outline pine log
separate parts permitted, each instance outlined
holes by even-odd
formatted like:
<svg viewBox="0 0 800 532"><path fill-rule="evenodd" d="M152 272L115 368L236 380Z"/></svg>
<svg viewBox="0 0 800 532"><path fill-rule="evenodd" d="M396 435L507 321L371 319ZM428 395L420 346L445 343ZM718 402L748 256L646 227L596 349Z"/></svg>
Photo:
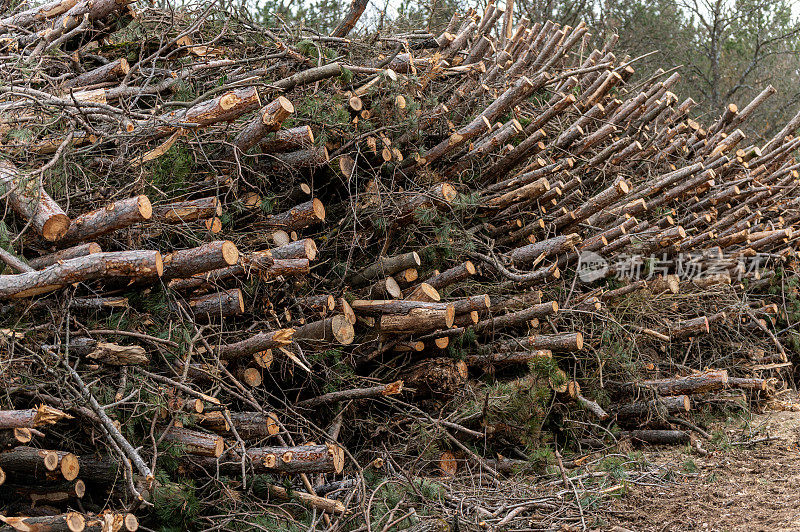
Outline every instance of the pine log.
<svg viewBox="0 0 800 532"><path fill-rule="evenodd" d="M36 428L57 423L62 420L68 419L72 419L72 416L56 408L42 404L38 407L24 410L4 410L0 411L0 429L31 428Z"/></svg>
<svg viewBox="0 0 800 532"><path fill-rule="evenodd" d="M410 310L405 314L385 314L381 316L379 323L379 329L385 333L420 333L427 332L438 329L448 329L453 326L455 315L455 311L453 305L446 305L445 309L421 308L414 308Z"/></svg>
<svg viewBox="0 0 800 532"><path fill-rule="evenodd" d="M194 248L176 251L166 255L163 262L164 268L163 276L167 279L183 278L218 269L235 265L239 259L239 251L231 241L213 241Z"/></svg>
<svg viewBox="0 0 800 532"><path fill-rule="evenodd" d="M381 257L373 264L357 272L351 274L348 278L348 282L352 285L356 286L366 284L375 279L381 277L388 276L408 268L415 268L421 266L421 261L419 256L415 251L390 257Z"/></svg>
<svg viewBox="0 0 800 532"><path fill-rule="evenodd" d="M163 441L174 443L179 445L187 453L195 455L208 456L218 458L222 455L224 448L224 442L223 438L219 436L180 427L171 426L164 430Z"/></svg>
<svg viewBox="0 0 800 532"><path fill-rule="evenodd" d="M60 245L86 241L149 219L152 215L152 206L147 196L142 195L135 197L111 203L104 207L80 216L72 220L68 230L59 241Z"/></svg>
<svg viewBox="0 0 800 532"><path fill-rule="evenodd" d="M519 364L527 364L533 361L552 358L552 352L548 350L526 350L528 351L504 352L481 354L475 354L467 355L465 361L468 366L477 366L485 368L494 367L501 367Z"/></svg>
<svg viewBox="0 0 800 532"><path fill-rule="evenodd" d="M293 336L295 333L295 329L280 329L275 331L261 332L239 342L220 346L215 349L216 352L220 359L229 361L249 357L255 354L274 348L291 344Z"/></svg>
<svg viewBox="0 0 800 532"><path fill-rule="evenodd" d="M159 117L155 131L162 135L169 134L181 127L191 127L203 128L221 122L231 122L242 115L259 107L260 101L257 91L255 87L247 87L230 91L212 99L196 104L188 109L170 112ZM142 122L139 127L143 130L153 130L148 122Z"/></svg>
<svg viewBox="0 0 800 532"><path fill-rule="evenodd" d="M164 268L160 252L143 251L128 251L99 253L67 260L55 264L42 270L15 275L0 276L0 298L14 298L29 297L59 289L70 284L101 279L106 280L125 278L133 280L141 280L161 276Z"/></svg>
<svg viewBox="0 0 800 532"><path fill-rule="evenodd" d="M465 280L476 274L476 269L474 265L471 261L465 261L464 263L434 275L425 281L429 285L438 290Z"/></svg>
<svg viewBox="0 0 800 532"><path fill-rule="evenodd" d="M645 443L657 445L679 445L688 443L690 439L688 433L680 430L654 430L635 430L628 432L623 432L620 436L627 437L633 440Z"/></svg>
<svg viewBox="0 0 800 532"><path fill-rule="evenodd" d="M481 347L480 352L487 352L496 351L500 352L517 351L521 349L545 350L549 350L553 352L574 352L582 350L584 344L582 332L574 332L572 333L558 333L550 335L535 335L507 340L499 344L493 344Z"/></svg>
<svg viewBox="0 0 800 532"><path fill-rule="evenodd" d="M576 233L570 233L572 234L559 236L517 248L510 253L510 257L515 266L519 267L529 265L544 257L565 253L572 252L577 244L581 242L580 236Z"/></svg>
<svg viewBox="0 0 800 532"><path fill-rule="evenodd" d="M429 284L422 282L411 290L411 292L406 295L405 300L410 301L433 302L439 302L441 299L439 292Z"/></svg>
<svg viewBox="0 0 800 532"><path fill-rule="evenodd" d="M274 260L291 259L306 259L310 261L315 260L317 253L317 248L313 239L301 239L290 243L270 249L269 254Z"/></svg>
<svg viewBox="0 0 800 532"><path fill-rule="evenodd" d="M283 122L294 112L294 107L292 103L283 96L280 96L264 106L236 137L233 143L238 149L245 153L268 134L278 130Z"/></svg>
<svg viewBox="0 0 800 532"><path fill-rule="evenodd" d="M54 264L61 261L102 252L102 249L98 243L90 242L54 252L50 254L34 258L28 261L29 265L36 270L41 270Z"/></svg>
<svg viewBox="0 0 800 532"><path fill-rule="evenodd" d="M353 325L344 314L337 314L332 317L298 326L295 330L293 339L303 345L314 347L327 346L332 344L347 345L351 344L354 339L354 330Z"/></svg>
<svg viewBox="0 0 800 532"><path fill-rule="evenodd" d="M384 385L365 388L352 389L333 392L298 402L296 406L312 409L317 408L324 405L338 402L387 396L402 393L404 382L401 380Z"/></svg>
<svg viewBox="0 0 800 532"><path fill-rule="evenodd" d="M341 501L329 499L296 490L291 490L284 487L273 485L269 485L268 491L270 496L283 500L292 500L296 501L310 509L320 510L335 515L344 515L347 509Z"/></svg>
<svg viewBox="0 0 800 532"><path fill-rule="evenodd" d="M368 5L369 1L367 0L351 0L351 3L342 20L338 24L331 34L332 37L343 38L347 36L353 29Z"/></svg>
<svg viewBox="0 0 800 532"><path fill-rule="evenodd" d="M6 474L11 473L17 473L35 476L38 478L46 477L48 473L56 470L59 466L59 457L57 451L44 450L26 446L19 446L10 450L0 453L0 467Z"/></svg>
<svg viewBox="0 0 800 532"><path fill-rule="evenodd" d="M314 137L312 129L307 125L287 129L283 129L276 132L274 137L261 143L260 148L263 153L281 153L296 150L311 148L314 144Z"/></svg>
<svg viewBox="0 0 800 532"><path fill-rule="evenodd" d="M180 224L198 220L203 220L221 216L222 214L222 204L219 198L213 196L189 200L181 201L160 205L154 206L151 220L169 224Z"/></svg>
<svg viewBox="0 0 800 532"><path fill-rule="evenodd" d="M28 444L32 441L33 435L31 429L25 428L14 428L12 429L0 429L0 450L2 450Z"/></svg>
<svg viewBox="0 0 800 532"><path fill-rule="evenodd" d="M83 337L72 337L68 346L69 352L76 355L99 363L116 366L137 365L144 365L150 362L145 349L140 346L130 345L121 345L114 343L102 342L91 338ZM54 351L58 350L58 346L44 346L45 349L49 349ZM62 346L62 350L66 349Z"/></svg>
<svg viewBox="0 0 800 532"><path fill-rule="evenodd" d="M70 225L70 220L61 208L45 191L41 183L31 177L23 176L12 163L0 159L0 197L5 198L11 208L26 220L30 222L33 228L45 239L52 242L61 239L66 233Z"/></svg>
<svg viewBox="0 0 800 532"><path fill-rule="evenodd" d="M68 89L78 87L86 87L98 84L118 78L124 77L129 71L131 67L125 58L121 58L83 73L65 82L62 86L64 89Z"/></svg>
<svg viewBox="0 0 800 532"><path fill-rule="evenodd" d="M531 319L544 317L558 312L559 308L557 302L553 301L534 305L526 309L506 314L501 316L489 318L481 321L475 325L474 330L480 334L489 334L504 328L523 326L527 324Z"/></svg>
<svg viewBox="0 0 800 532"><path fill-rule="evenodd" d="M314 199L294 207L282 213L268 216L266 222L269 227L278 228L282 228L296 231L325 220L325 209L322 203L319 199L315 198Z"/></svg>
<svg viewBox="0 0 800 532"><path fill-rule="evenodd" d="M727 384L728 388L741 389L751 391L767 391L768 387L768 382L766 379L756 378L751 378L729 377Z"/></svg>
<svg viewBox="0 0 800 532"><path fill-rule="evenodd" d="M342 473L345 462L345 454L342 448L334 444L316 445L252 447L247 449L246 456L255 473L285 473L289 474L334 473ZM195 474L217 470L217 461L194 456L187 460L182 461L182 465ZM222 474L237 475L241 474L241 457L228 453L224 459L219 462L219 469Z"/></svg>
<svg viewBox="0 0 800 532"><path fill-rule="evenodd" d="M275 435L280 432L277 415L271 412L264 413L258 412L229 412L228 414L237 432L242 439L246 441L255 441L264 439ZM200 419L200 425L205 428L222 435L230 435L230 428L222 415L210 415L219 413L211 412Z"/></svg>
<svg viewBox="0 0 800 532"><path fill-rule="evenodd" d="M652 388L660 395L690 395L703 393L720 390L724 388L728 381L728 374L726 370L706 370L706 371L695 373L687 376L657 380L647 380L636 383L629 384L628 387L641 388Z"/></svg>
<svg viewBox="0 0 800 532"><path fill-rule="evenodd" d="M4 523L8 526L0 527L0 532L12 532L16 531L35 532L82 532L86 530L86 521L83 515L76 512L70 512L65 514L34 517L12 517L0 515L0 522Z"/></svg>
<svg viewBox="0 0 800 532"><path fill-rule="evenodd" d="M244 299L241 289L234 288L229 290L208 294L190 299L188 303L190 311L196 319L200 319L206 321L215 321L244 313Z"/></svg>
<svg viewBox="0 0 800 532"><path fill-rule="evenodd" d="M645 402L636 402L620 406L615 413L618 418L652 418L661 419L665 418L667 414L673 414L683 412L687 412L691 410L691 402L689 396L685 395L670 396L662 397Z"/></svg>

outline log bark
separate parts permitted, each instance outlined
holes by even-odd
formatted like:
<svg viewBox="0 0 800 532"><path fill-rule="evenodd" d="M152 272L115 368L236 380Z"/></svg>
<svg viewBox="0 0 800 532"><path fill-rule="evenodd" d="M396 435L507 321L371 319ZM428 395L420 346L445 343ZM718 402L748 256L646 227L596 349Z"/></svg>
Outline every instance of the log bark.
<svg viewBox="0 0 800 532"><path fill-rule="evenodd" d="M235 343L219 346L215 350L220 359L229 361L244 358L271 349L291 344L295 331L294 329L280 329L275 331L261 332L241 341Z"/></svg>
<svg viewBox="0 0 800 532"><path fill-rule="evenodd" d="M728 381L728 374L726 370L708 370L683 377L656 380L647 380L637 383L633 383L633 386L653 389L660 395L690 395L703 393L720 390L724 388Z"/></svg>
<svg viewBox="0 0 800 532"><path fill-rule="evenodd" d="M102 252L102 247L98 244L93 242L89 242L54 252L50 254L30 259L28 262L31 267L36 270L41 270L61 261Z"/></svg>
<svg viewBox="0 0 800 532"><path fill-rule="evenodd" d="M503 352L484 354L477 354L467 355L465 361L468 366L477 366L485 368L494 367L502 367L511 365L524 364L537 360L552 358L552 352L548 350L527 350L529 351Z"/></svg>
<svg viewBox="0 0 800 532"><path fill-rule="evenodd" d="M71 512L64 514L34 517L20 517L0 516L0 521L6 524L7 526L0 527L0 532L28 531L33 532L82 532L86 530L86 521L83 515L76 512Z"/></svg>
<svg viewBox="0 0 800 532"><path fill-rule="evenodd" d="M554 301L534 305L526 309L487 319L481 321L475 325L474 330L480 334L488 334L506 328L526 325L530 320L547 316L558 312L558 304Z"/></svg>
<svg viewBox="0 0 800 532"><path fill-rule="evenodd" d="M266 222L269 227L298 231L311 225L321 222L325 220L325 209L322 203L319 199L315 198L311 200L282 213L268 216Z"/></svg>
<svg viewBox="0 0 800 532"><path fill-rule="evenodd" d="M296 406L312 409L325 405L345 401L381 397L402 393L404 382L401 380L385 385L364 388L352 389L333 392L298 402Z"/></svg>
<svg viewBox="0 0 800 532"><path fill-rule="evenodd" d="M66 81L62 86L64 89L68 89L80 87L86 87L123 77L129 72L130 68L128 61L124 58L120 58L74 77Z"/></svg>
<svg viewBox="0 0 800 532"><path fill-rule="evenodd" d="M169 224L180 224L198 220L202 220L214 218L222 215L222 204L219 198L212 196L190 200L180 201L167 204L154 206L151 220Z"/></svg>
<svg viewBox="0 0 800 532"><path fill-rule="evenodd" d="M45 191L41 183L32 178L23 176L15 166L8 161L0 160L0 197L5 197L10 207L27 221L31 223L32 227L45 239L52 242L60 240L66 233L70 225L70 220L62 209Z"/></svg>
<svg viewBox="0 0 800 532"><path fill-rule="evenodd" d="M260 148L263 153L281 153L298 150L311 148L314 144L314 137L312 129L307 125L286 129L276 131L275 136L261 143ZM352 172L342 172L348 175Z"/></svg>
<svg viewBox="0 0 800 532"><path fill-rule="evenodd" d="M0 411L0 429L31 428L36 428L57 423L63 420L72 419L72 416L56 408L42 404L38 407L24 410L8 410Z"/></svg>
<svg viewBox="0 0 800 532"><path fill-rule="evenodd" d="M348 281L350 284L356 286L366 284L380 277L389 276L400 271L410 268L415 268L421 266L421 261L419 256L415 251L390 257L380 257L377 262L349 276Z"/></svg>
<svg viewBox="0 0 800 532"><path fill-rule="evenodd" d="M632 418L635 420L641 418L646 418L665 419L667 414L673 414L683 412L687 412L691 410L691 401L688 395L677 395L673 396L660 397L646 402L636 402L620 406L615 413L618 418Z"/></svg>
<svg viewBox="0 0 800 532"><path fill-rule="evenodd" d="M99 237L106 234L150 219L152 215L152 206L147 196L141 195L136 197L118 201L96 210L85 214L73 219L67 232L59 241L59 245L68 245L72 243L81 242Z"/></svg>
<svg viewBox="0 0 800 532"><path fill-rule="evenodd" d="M369 0L352 0L347 12L343 18L336 27L331 34L332 37L343 38L347 36L353 29L368 5Z"/></svg>
<svg viewBox="0 0 800 532"><path fill-rule="evenodd" d="M202 273L235 265L239 259L239 251L231 241L213 241L194 248L176 251L165 256L163 261L164 267L163 276L167 279L190 277Z"/></svg>
<svg viewBox="0 0 800 532"><path fill-rule="evenodd" d="M219 436L180 427L172 426L166 429L163 437L163 441L178 444L185 452L189 454L219 458L222 454L224 449L224 442L223 438Z"/></svg>
<svg viewBox="0 0 800 532"><path fill-rule="evenodd" d="M344 314L337 314L329 318L299 326L295 330L293 339L303 345L314 347L326 346L334 344L344 345L348 345L352 343L355 335L353 325Z"/></svg>
<svg viewBox="0 0 800 532"><path fill-rule="evenodd" d="M260 412L230 412L228 414L237 432L242 439L246 441L255 441L260 440L277 435L280 431L277 415L271 412L264 413ZM224 418L220 415L217 416L207 415L201 418L200 425L219 434L232 436L230 428Z"/></svg>
<svg viewBox="0 0 800 532"><path fill-rule="evenodd" d="M690 439L688 433L680 430L654 430L635 430L628 432L623 432L622 436L639 442L657 445L679 445L688 443Z"/></svg>
<svg viewBox="0 0 800 532"><path fill-rule="evenodd" d="M245 310L243 294L240 288L234 288L230 290L208 294L190 299L188 303L189 309L196 319L207 321L218 321L225 318L242 314Z"/></svg>
<svg viewBox="0 0 800 532"><path fill-rule="evenodd" d="M245 153L259 142L267 135L278 130L283 122L294 112L294 107L292 103L283 96L280 96L262 108L237 136L233 142L238 149Z"/></svg>
<svg viewBox="0 0 800 532"><path fill-rule="evenodd" d="M471 261L465 261L464 263L434 275L425 281L429 285L438 290L465 280L476 274L477 270Z"/></svg>
<svg viewBox="0 0 800 532"><path fill-rule="evenodd" d="M106 280L119 279L142 280L161 276L163 272L163 263L159 252L143 251L128 251L99 253L60 262L42 270L15 275L0 276L0 298L14 298L29 297L59 289L70 284L101 279Z"/></svg>

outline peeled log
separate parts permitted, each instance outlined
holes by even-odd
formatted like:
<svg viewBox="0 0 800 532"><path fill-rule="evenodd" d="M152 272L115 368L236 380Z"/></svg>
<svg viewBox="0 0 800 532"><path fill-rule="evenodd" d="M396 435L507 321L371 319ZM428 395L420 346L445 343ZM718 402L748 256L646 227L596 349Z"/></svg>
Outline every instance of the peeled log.
<svg viewBox="0 0 800 532"><path fill-rule="evenodd" d="M152 206L147 196L139 195L139 196L118 201L96 210L80 216L74 219L65 235L61 238L59 243L67 244L89 240L143 221L149 220L152 215Z"/></svg>
<svg viewBox="0 0 800 532"><path fill-rule="evenodd" d="M31 259L28 262L31 267L37 270L41 270L58 262L61 261L97 253L101 253L102 249L98 243L90 242L61 250L56 252Z"/></svg>
<svg viewBox="0 0 800 532"><path fill-rule="evenodd" d="M421 361L403 373L403 379L406 389L413 392L417 396L433 396L452 395L463 389L468 377L468 366L463 360L456 360L448 358L435 358Z"/></svg>
<svg viewBox="0 0 800 532"><path fill-rule="evenodd" d="M0 298L14 298L29 297L59 289L70 284L101 279L108 280L119 278L127 278L133 280L161 277L164 268L160 253L156 251L137 250L131 251L98 253L61 262L39 271L30 272L14 275L0 275Z"/></svg>
<svg viewBox="0 0 800 532"><path fill-rule="evenodd" d="M726 370L707 370L690 375L668 379L641 381L632 385L638 388L652 388L660 395L680 395L684 394L689 395L721 390L725 387L728 381L728 374Z"/></svg>
<svg viewBox="0 0 800 532"><path fill-rule="evenodd" d="M31 224L42 237L51 242L61 239L66 233L70 225L70 220L61 208L45 191L42 185L34 179L21 175L19 171L14 165L7 161L0 160L0 198L5 198L11 208Z"/></svg>

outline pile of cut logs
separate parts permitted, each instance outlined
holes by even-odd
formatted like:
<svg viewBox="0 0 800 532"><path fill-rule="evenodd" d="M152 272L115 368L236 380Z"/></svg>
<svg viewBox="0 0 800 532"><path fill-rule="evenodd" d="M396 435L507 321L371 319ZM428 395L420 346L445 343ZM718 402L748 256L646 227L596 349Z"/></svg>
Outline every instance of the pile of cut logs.
<svg viewBox="0 0 800 532"><path fill-rule="evenodd" d="M769 296L796 267L800 220L797 150L800 113L767 140L748 139L743 129L774 89L769 86L741 108L731 103L708 125L691 118L694 101L675 96L680 73L636 73L636 61L612 52L617 36L595 37L583 23L573 27L518 18L490 0L484 12L458 13L436 34L417 31L365 41L347 37L364 8L357 0L333 36L268 28L212 9L177 16L128 1L55 0L42 6L18 9L0 19L0 195L2 199L0 301L0 374L5 392L0 413L0 530L137 530L139 517L158 522L158 509L183 477L221 483L231 501L248 495L253 479L267 479L264 499L313 510L328 523L357 522L365 466L398 477L398 469L419 467L381 454L381 432L359 427L366 408L388 428L400 408L436 421L456 455L501 483L505 463L490 439L481 456L461 442L489 437L480 412L458 414L459 397L479 392L482 379L510 379L546 366L553 397L567 409L640 442L683 443L703 432L686 413L720 394L774 402L792 355L775 323L788 320L786 298ZM603 330L612 324L649 354L640 373L614 370ZM719 361L688 355L700 341L718 342L721 330L731 348ZM630 311L641 301L658 301L671 311L662 315ZM486 519L477 509L463 509L478 521Z"/></svg>

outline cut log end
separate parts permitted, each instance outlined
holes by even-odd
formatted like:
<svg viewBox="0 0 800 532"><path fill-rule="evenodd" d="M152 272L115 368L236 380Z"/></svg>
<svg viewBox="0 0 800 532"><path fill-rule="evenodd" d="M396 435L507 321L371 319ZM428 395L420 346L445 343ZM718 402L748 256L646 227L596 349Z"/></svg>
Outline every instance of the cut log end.
<svg viewBox="0 0 800 532"><path fill-rule="evenodd" d="M343 471L345 463L345 453L343 448L337 445L328 444L328 452L332 459L335 473L339 474Z"/></svg>
<svg viewBox="0 0 800 532"><path fill-rule="evenodd" d="M80 513L74 512L69 512L64 517L67 527L71 532L82 532L85 528L85 519Z"/></svg>
<svg viewBox="0 0 800 532"><path fill-rule="evenodd" d="M63 476L67 481L72 481L76 479L79 473L80 467L78 457L71 453L66 453L61 459L60 469Z"/></svg>
<svg viewBox="0 0 800 532"><path fill-rule="evenodd" d="M226 263L231 266L235 265L239 259L239 253L237 248L233 242L229 241L225 241L222 245L221 249L223 258Z"/></svg>
<svg viewBox="0 0 800 532"><path fill-rule="evenodd" d="M352 324L344 314L336 314L331 321L331 327L334 338L342 345L350 345L354 340L354 328Z"/></svg>
<svg viewBox="0 0 800 532"><path fill-rule="evenodd" d="M145 220L149 220L152 216L153 212L153 208L151 203L149 199L146 195L140 195L137 197L138 203L138 208L141 218Z"/></svg>
<svg viewBox="0 0 800 532"><path fill-rule="evenodd" d="M313 198L313 211L316 218L320 221L324 221L326 216L325 208L322 202L317 198Z"/></svg>
<svg viewBox="0 0 800 532"><path fill-rule="evenodd" d="M59 240L66 235L71 223L69 218L64 214L55 214L48 218L43 225L42 230L42 236L47 240L53 242Z"/></svg>
<svg viewBox="0 0 800 532"><path fill-rule="evenodd" d="M134 514L130 513L126 513L123 520L125 528L128 532L134 532L138 530L139 526L138 520Z"/></svg>

